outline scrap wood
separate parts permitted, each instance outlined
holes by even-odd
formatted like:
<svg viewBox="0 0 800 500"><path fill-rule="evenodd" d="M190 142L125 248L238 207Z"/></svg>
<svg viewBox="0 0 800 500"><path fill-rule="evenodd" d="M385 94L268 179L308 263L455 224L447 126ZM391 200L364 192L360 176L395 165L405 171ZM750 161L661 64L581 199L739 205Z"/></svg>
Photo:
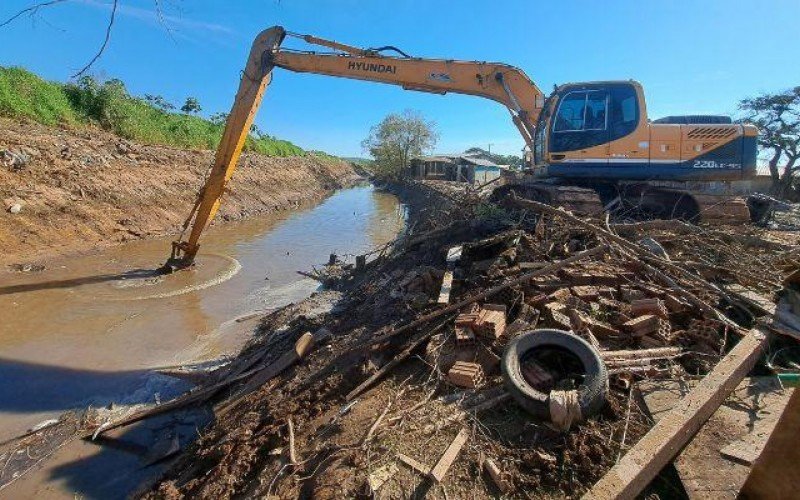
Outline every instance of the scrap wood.
<svg viewBox="0 0 800 500"><path fill-rule="evenodd" d="M452 288L453 277L453 273L450 269L444 272L440 293L437 302L440 304L447 304L450 300L450 296Z"/></svg>
<svg viewBox="0 0 800 500"><path fill-rule="evenodd" d="M306 354L313 344L313 335L307 331L295 344L294 348L282 356L275 362L265 367L257 367L202 388L190 392L160 405L135 412L114 421L107 422L83 434L82 438L96 437L113 429L126 426L145 419L206 401L212 397L219 391L240 380L257 374L263 385L267 380L266 375L275 376Z"/></svg>
<svg viewBox="0 0 800 500"><path fill-rule="evenodd" d="M447 449L438 462L433 468L428 475L428 477L437 483L441 482L451 466L455 461L463 446L466 442L468 437L468 431L466 428L462 428Z"/></svg>
<svg viewBox="0 0 800 500"><path fill-rule="evenodd" d="M727 298L727 294L718 287L673 263L657 257L639 245L614 234L597 225L583 220L571 214L560 208L550 206L536 201L519 198L512 192L510 198L512 203L525 208L529 208L552 215L559 216L608 240L620 246L623 254L627 251L634 256L628 255L633 261L639 263L674 290L686 298L706 312L727 323L732 323L723 314L703 302L679 285L671 278L645 261L654 262L682 275Z"/></svg>
<svg viewBox="0 0 800 500"><path fill-rule="evenodd" d="M426 476L431 472L431 467L425 464L420 462L413 458L401 453L397 453L397 456L400 461L409 466L417 471L421 474Z"/></svg>
<svg viewBox="0 0 800 500"><path fill-rule="evenodd" d="M791 498L796 497L800 483L800 473L797 466L800 461L800 449L797 445L797 430L800 426L800 391L795 390L767 441L765 446L741 490L741 498Z"/></svg>
<svg viewBox="0 0 800 500"><path fill-rule="evenodd" d="M398 354L390 361L383 366L358 386L347 394L346 400L351 401L362 393L407 358L408 358L413 351L424 342L428 340L432 335L449 323L449 318L435 327L417 335L409 344L409 345Z"/></svg>
<svg viewBox="0 0 800 500"><path fill-rule="evenodd" d="M635 498L693 437L754 366L766 344L766 332L758 326L748 333L678 405L666 415L632 448L622 458L619 462L584 495L583 499Z"/></svg>
<svg viewBox="0 0 800 500"><path fill-rule="evenodd" d="M294 348L288 351L281 356L274 362L264 367L254 374L254 375L237 394L237 399L260 387L268 381L298 361L302 359L313 349L315 342L315 336L309 332L305 332L295 343Z"/></svg>
<svg viewBox="0 0 800 500"><path fill-rule="evenodd" d="M505 478L504 478L502 473L495 461L490 458L486 458L484 461L484 467L492 479L499 490L504 494L508 494L513 488L510 482Z"/></svg>
<svg viewBox="0 0 800 500"><path fill-rule="evenodd" d="M384 342L393 337L422 325L445 314L457 311L464 307L497 294L512 287L525 283L536 277L551 274L566 266L592 256L608 251L609 247L605 245L599 245L593 248L577 253L567 258L543 268L513 279L484 291L461 301L423 316L409 323L381 335L376 336L359 347L366 348Z"/></svg>
<svg viewBox="0 0 800 500"><path fill-rule="evenodd" d="M794 390L781 388L781 383L774 377L746 377L673 461L676 469L690 500L698 500L712 498L735 498L745 481L751 467L746 463L758 457ZM673 379L657 381L640 381L636 387L637 396L656 422L669 412L695 386L692 380Z"/></svg>
<svg viewBox="0 0 800 500"><path fill-rule="evenodd" d="M289 442L289 461L291 465L296 465L298 462L296 451L295 442L294 424L290 416L287 421L288 432Z"/></svg>
<svg viewBox="0 0 800 500"><path fill-rule="evenodd" d="M399 469L395 463L391 463L383 466L370 473L368 477L368 484L372 493L375 493L399 471Z"/></svg>

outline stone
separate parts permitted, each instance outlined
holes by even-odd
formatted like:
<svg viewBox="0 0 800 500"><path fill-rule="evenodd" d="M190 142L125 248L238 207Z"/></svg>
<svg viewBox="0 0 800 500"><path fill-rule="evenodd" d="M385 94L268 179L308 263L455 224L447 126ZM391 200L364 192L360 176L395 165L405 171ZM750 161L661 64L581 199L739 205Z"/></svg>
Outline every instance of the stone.
<svg viewBox="0 0 800 500"><path fill-rule="evenodd" d="M22 205L19 203L14 203L8 207L8 212L13 213L11 214L16 214L20 213L22 209Z"/></svg>

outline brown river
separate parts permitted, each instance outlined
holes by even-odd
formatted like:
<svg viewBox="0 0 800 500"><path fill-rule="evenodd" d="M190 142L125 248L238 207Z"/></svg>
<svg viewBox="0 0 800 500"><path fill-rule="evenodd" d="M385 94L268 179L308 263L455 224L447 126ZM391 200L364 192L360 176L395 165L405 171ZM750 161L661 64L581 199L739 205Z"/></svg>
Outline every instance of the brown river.
<svg viewBox="0 0 800 500"><path fill-rule="evenodd" d="M70 409L144 403L167 399L189 388L186 383L152 372L158 368L197 363L236 353L249 338L259 319L253 312L266 311L305 298L318 289L318 283L295 272L326 263L331 252L341 256L363 253L394 238L405 225L405 210L396 197L366 185L339 191L320 203L243 222L214 227L204 234L198 268L160 279L150 272L166 259L170 238L133 242L87 255L50 262L41 273L0 273L0 443ZM144 467L140 459L130 453L80 442L58 452L47 462L0 492L0 498L123 498L143 479L158 472L156 467ZM132 430L126 438L148 447L154 428ZM181 439L191 439L192 425L188 425Z"/></svg>

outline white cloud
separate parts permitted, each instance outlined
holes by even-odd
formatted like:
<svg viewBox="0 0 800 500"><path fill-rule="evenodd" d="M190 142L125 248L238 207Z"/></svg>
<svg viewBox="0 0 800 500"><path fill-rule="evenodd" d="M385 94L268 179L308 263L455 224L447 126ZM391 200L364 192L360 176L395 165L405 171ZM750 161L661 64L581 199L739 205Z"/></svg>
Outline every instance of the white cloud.
<svg viewBox="0 0 800 500"><path fill-rule="evenodd" d="M117 15L139 20L153 26L163 28L174 34L179 34L183 38L188 38L187 33L215 34L229 36L234 35L235 31L229 27L221 24L192 19L181 16L169 15L163 12L159 13L153 0L154 7L149 9L127 5L121 1L117 8ZM113 5L112 1L92 0L78 0L78 2L91 7L110 11Z"/></svg>

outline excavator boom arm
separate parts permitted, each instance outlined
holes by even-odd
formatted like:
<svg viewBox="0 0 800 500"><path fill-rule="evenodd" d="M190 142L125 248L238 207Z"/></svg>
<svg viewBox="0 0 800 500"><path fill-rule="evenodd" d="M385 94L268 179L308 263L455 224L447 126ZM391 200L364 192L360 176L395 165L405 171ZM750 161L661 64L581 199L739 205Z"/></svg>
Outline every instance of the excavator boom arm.
<svg viewBox="0 0 800 500"><path fill-rule="evenodd" d="M544 95L522 70L506 64L495 63L382 56L381 49L362 49L308 35L296 36L309 43L340 51L323 53L304 51L282 50L280 47L287 33L281 26L275 26L260 33L253 43L234 103L212 166L195 204L184 225L184 231L191 226L189 237L183 241L183 236L173 243L172 254L164 268L169 271L191 266L199 248L199 238L218 210L225 187L233 173L274 68L392 84L410 90L442 94L450 92L478 96L496 101L507 107L514 123L528 146L533 146L534 125L543 106Z"/></svg>

